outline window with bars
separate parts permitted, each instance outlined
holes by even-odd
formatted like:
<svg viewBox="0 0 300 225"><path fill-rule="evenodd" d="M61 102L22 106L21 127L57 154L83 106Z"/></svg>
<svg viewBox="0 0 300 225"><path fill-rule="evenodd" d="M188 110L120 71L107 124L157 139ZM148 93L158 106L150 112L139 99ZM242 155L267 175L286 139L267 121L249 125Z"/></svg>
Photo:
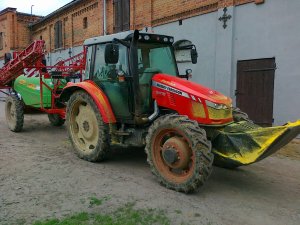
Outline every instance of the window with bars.
<svg viewBox="0 0 300 225"><path fill-rule="evenodd" d="M125 31L130 29L130 0L113 0L114 18L114 32L118 32Z"/></svg>
<svg viewBox="0 0 300 225"><path fill-rule="evenodd" d="M3 41L4 43L3 36L3 32L0 32L0 50L4 49L3 48L3 44L4 46Z"/></svg>
<svg viewBox="0 0 300 225"><path fill-rule="evenodd" d="M62 48L63 46L63 42L62 27L62 21L57 21L54 26L54 30L55 38L54 36L55 42L55 49Z"/></svg>
<svg viewBox="0 0 300 225"><path fill-rule="evenodd" d="M88 24L87 17L84 17L83 20L83 27L85 30L88 26Z"/></svg>

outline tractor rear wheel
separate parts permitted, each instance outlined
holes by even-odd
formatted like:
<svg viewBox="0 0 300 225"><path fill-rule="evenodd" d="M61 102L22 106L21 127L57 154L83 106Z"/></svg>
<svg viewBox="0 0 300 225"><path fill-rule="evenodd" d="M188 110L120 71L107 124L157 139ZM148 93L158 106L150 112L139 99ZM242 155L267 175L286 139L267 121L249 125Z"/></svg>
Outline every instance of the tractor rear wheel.
<svg viewBox="0 0 300 225"><path fill-rule="evenodd" d="M67 106L67 111L66 115L67 127L69 135L71 142L78 157L91 162L102 161L106 156L108 152L109 148L109 135L108 126L104 123L97 107L95 103L88 93L81 91L77 91L72 94L69 100Z"/></svg>
<svg viewBox="0 0 300 225"><path fill-rule="evenodd" d="M17 98L19 97L12 95L11 95L6 98L5 111L5 113L7 124L10 130L14 132L19 132L22 130L24 122L24 106L22 101Z"/></svg>
<svg viewBox="0 0 300 225"><path fill-rule="evenodd" d="M65 119L63 119L57 114L48 114L48 118L50 123L54 126L61 126L65 123Z"/></svg>
<svg viewBox="0 0 300 225"><path fill-rule="evenodd" d="M197 122L189 120L187 116L181 116L174 114L173 114L160 117L153 123L149 130L146 140L146 146L147 160L150 165L152 172L158 179L160 183L168 188L178 191L187 193L195 191L201 186L202 186L209 176L212 170L213 156L211 149L211 143L207 140L205 131L199 127Z"/></svg>

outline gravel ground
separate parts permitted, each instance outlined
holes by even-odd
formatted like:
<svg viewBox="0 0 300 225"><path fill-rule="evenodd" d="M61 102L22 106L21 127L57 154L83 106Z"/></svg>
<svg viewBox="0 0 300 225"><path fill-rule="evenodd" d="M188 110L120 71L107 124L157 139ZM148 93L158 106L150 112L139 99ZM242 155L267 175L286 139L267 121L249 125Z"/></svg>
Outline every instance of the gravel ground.
<svg viewBox="0 0 300 225"><path fill-rule="evenodd" d="M68 140L65 126L57 128L50 125L46 115L26 115L25 120L24 131L20 133L11 133L6 126L4 115L4 103L0 101L0 224L29 224L36 220L52 217L62 217L76 212L89 211L106 211L113 210L129 202L135 202L137 208L151 208L164 209L174 224L231 224L273 224L299 224L300 218L300 141L295 141L286 148L281 150L278 155L273 156L253 165L234 170L228 170L215 167L211 177L199 192L191 195L187 195L169 190L159 185L151 173L146 161L146 156L142 149L123 149L115 150L109 159L102 163L91 163L78 159L73 152ZM101 206L89 208L89 200L92 196L109 199Z"/></svg>

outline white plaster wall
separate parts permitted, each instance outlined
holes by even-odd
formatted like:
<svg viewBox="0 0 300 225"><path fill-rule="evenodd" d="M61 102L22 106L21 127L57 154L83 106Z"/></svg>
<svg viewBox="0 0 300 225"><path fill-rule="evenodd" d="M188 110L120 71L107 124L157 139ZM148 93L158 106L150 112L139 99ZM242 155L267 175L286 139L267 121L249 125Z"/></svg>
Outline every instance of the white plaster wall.
<svg viewBox="0 0 300 225"><path fill-rule="evenodd" d="M250 4L235 7L233 65L236 65L237 60L276 57L277 69L275 72L274 110L274 124L282 124L288 121L300 119L300 22L300 0L290 0L286 1L280 0L267 0L264 4L260 5ZM233 89L235 89L236 77L236 66L233 69L233 78L232 83Z"/></svg>
<svg viewBox="0 0 300 225"><path fill-rule="evenodd" d="M184 39L192 41L196 46L199 53L198 64L194 65L187 63L179 65L180 71L183 75L185 68L193 68L193 81L200 83L213 88L231 97L235 100L234 92L236 88L236 71L237 61L240 60L276 57L277 69L275 73L274 108L274 125L282 124L288 121L294 121L300 118L300 12L300 0L266 0L264 4L259 5L253 4L247 4L235 7L228 7L228 13L233 17L227 23L228 27L224 30L221 23L218 19L223 13L222 9L216 12L199 16L184 20L182 26L175 22L153 28L156 33L162 33L174 36L176 41Z"/></svg>
<svg viewBox="0 0 300 225"><path fill-rule="evenodd" d="M183 23L180 27L179 22L175 22L153 28L154 32L158 34L160 33L167 35L174 36L175 42L184 39L189 40L196 45L199 56L198 59L198 63L194 65L190 63L179 63L179 70L180 74L185 74L185 69L190 68L193 70L193 76L192 80L210 87L214 88L215 82L215 57L216 28L216 24L217 12L203 15L200 17L194 17L189 19L183 20Z"/></svg>

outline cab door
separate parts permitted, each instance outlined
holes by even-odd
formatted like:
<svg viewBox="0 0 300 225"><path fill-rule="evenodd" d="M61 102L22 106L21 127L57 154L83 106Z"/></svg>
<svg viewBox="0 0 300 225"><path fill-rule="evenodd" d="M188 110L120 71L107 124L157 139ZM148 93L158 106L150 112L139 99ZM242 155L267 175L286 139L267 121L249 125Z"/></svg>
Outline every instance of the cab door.
<svg viewBox="0 0 300 225"><path fill-rule="evenodd" d="M130 97L129 92L130 84L128 80L119 79L119 75L123 75L127 78L129 72L127 52L127 48L123 45L119 45L119 60L117 64L109 64L105 63L105 48L106 44L99 44L94 47L94 64L91 68L90 75L91 73L91 79L104 91L108 98L110 102L114 112L117 121L125 123L132 120L131 105L132 100Z"/></svg>

